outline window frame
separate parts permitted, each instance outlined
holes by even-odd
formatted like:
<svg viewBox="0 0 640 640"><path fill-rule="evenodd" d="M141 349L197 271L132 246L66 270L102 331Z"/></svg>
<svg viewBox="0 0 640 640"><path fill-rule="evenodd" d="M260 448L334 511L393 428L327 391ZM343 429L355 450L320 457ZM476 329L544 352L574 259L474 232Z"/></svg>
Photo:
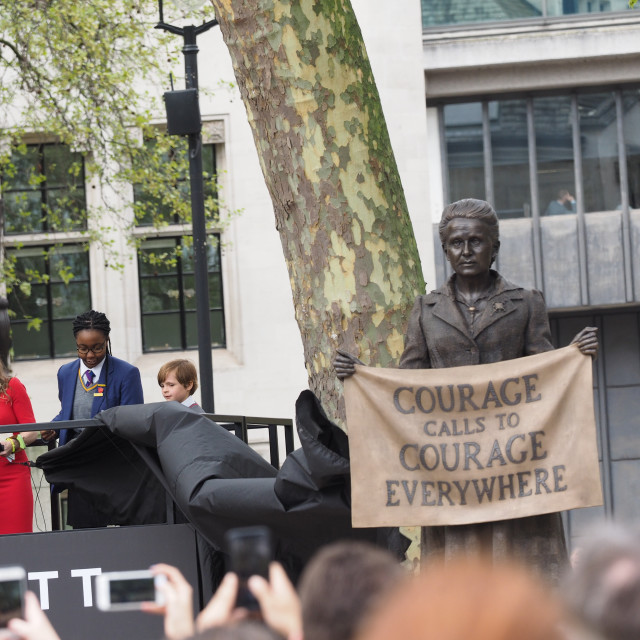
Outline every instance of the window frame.
<svg viewBox="0 0 640 640"><path fill-rule="evenodd" d="M494 170L492 162L491 135L491 126L488 106L491 102L522 99L526 100L527 116L527 139L529 155L531 218L539 218L542 214L539 200L538 179L538 162L536 154L536 134L534 116L534 98L546 97L569 96L571 100L573 155L576 208L578 214L584 215L585 211L583 180L583 157L581 151L581 140L579 105L579 96L607 92L614 94L617 125L616 136L618 151L618 175L621 209L629 213L628 180L628 170L624 128L623 94L628 91L640 91L640 83L631 83L623 85L572 88L556 91L527 92L469 96L449 100L440 98L427 101L427 107L436 107L438 113L440 141L443 194L444 202L450 202L450 186L444 111L445 106L456 104L480 103L482 107L483 168L485 185L485 200L494 203Z"/></svg>
<svg viewBox="0 0 640 640"><path fill-rule="evenodd" d="M179 251L176 260L176 272L169 277L177 278L178 294L178 309L169 311L144 311L144 281L156 279L158 275L148 274L143 274L141 252L146 242L151 243L158 241L174 241L173 249L180 247L182 238L191 236L190 225L173 225L159 233L149 236L145 234L140 234L140 246L137 253L139 302L140 306L140 325L142 349L143 354L153 353L196 350L198 345L189 346L187 332L187 317L195 312L187 309L185 304L184 285L185 273L183 269L182 258ZM150 346L145 336L145 318L149 317L167 315L178 316L180 337L179 346L162 348ZM207 244L210 249L212 245L210 238L215 237L215 250L217 254L217 263L220 268L216 271L208 271L208 277L213 273L218 274L220 286L219 292L220 300L220 305L213 305L210 300L208 312L210 319L213 312L220 313L222 342L214 342L212 337L211 349L227 349L227 338L225 296L222 263L221 238L221 231L208 229L207 234ZM194 275L192 271L188 275Z"/></svg>
<svg viewBox="0 0 640 640"><path fill-rule="evenodd" d="M73 253L81 253L86 255L86 277L75 277L70 281L75 284L86 284L86 288L89 304L88 308L92 308L91 267L91 262L88 248L81 238L77 238L75 242L52 243L52 241L42 242L42 238L35 238L25 247L20 243L7 243L3 249L8 252L17 252L26 249L32 251L47 251L47 255L43 257L45 265L44 282L36 283L45 287L46 295L46 317L42 319L47 331L48 353L38 356L26 356L15 355L15 340L12 339L13 361L28 361L75 357L75 350L57 352L56 343L55 325L64 322L69 322L69 335L71 335L71 325L77 313L54 317L53 309L54 305L52 293L52 287L65 283L60 280L51 281L51 261L50 252L58 249L63 251L69 248L74 248ZM28 324L31 320L27 318L11 318L12 335L14 327ZM8 294L9 309L11 310L11 303L13 292Z"/></svg>
<svg viewBox="0 0 640 640"><path fill-rule="evenodd" d="M0 209L2 213L2 232L5 238L12 238L23 235L31 236L35 233L79 233L86 232L88 228L88 220L85 159L82 153L74 152L68 145L55 141L43 141L39 142L26 142L25 147L36 149L37 173L45 177L36 189L3 187L2 194L23 193L39 193L40 224L38 229L32 230L7 231L6 226L7 217L4 206ZM83 197L83 204L84 218L81 225L67 230L52 229L47 214L47 207L51 206L50 201L50 196L57 191L61 191L66 188L70 191L81 189ZM45 150L56 146L68 148L71 154L76 154L81 162L81 167L75 183L47 186L47 159Z"/></svg>

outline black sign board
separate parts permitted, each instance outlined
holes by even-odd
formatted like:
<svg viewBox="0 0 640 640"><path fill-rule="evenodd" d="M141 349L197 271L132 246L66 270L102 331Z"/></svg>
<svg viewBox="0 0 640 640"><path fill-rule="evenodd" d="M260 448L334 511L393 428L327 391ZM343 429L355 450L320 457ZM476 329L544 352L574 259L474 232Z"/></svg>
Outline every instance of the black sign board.
<svg viewBox="0 0 640 640"><path fill-rule="evenodd" d="M194 589L194 611L199 601L199 589L195 534L189 524L119 527L0 536L0 558L20 559L10 564L22 564L28 573L28 588L38 596L42 606L61 638L68 640L112 640L116 638L134 638L138 640L158 640L163 637L163 618L137 611L115 612L101 612L95 605L94 576L102 572L147 569L153 564L162 562L177 566Z"/></svg>

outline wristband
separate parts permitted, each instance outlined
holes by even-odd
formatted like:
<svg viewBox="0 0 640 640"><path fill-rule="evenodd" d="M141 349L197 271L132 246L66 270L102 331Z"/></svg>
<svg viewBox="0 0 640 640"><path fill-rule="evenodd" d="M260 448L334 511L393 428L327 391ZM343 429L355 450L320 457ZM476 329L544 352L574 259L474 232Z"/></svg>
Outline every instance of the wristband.
<svg viewBox="0 0 640 640"><path fill-rule="evenodd" d="M20 434L18 434L15 438L19 444L20 445L20 449L24 450L26 448L26 444L22 435Z"/></svg>

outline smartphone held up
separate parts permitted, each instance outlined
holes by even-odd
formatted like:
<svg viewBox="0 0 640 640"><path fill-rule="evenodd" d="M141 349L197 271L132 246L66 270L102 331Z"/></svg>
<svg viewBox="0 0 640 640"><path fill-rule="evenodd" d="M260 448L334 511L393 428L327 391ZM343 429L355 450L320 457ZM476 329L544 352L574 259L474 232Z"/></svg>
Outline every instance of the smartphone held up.
<svg viewBox="0 0 640 640"><path fill-rule="evenodd" d="M140 609L145 602L162 606L164 602L163 595L157 588L167 577L160 575L155 575L149 570L139 570L135 571L107 572L95 577L96 593L96 603L99 610L106 611L128 611Z"/></svg>
<svg viewBox="0 0 640 640"><path fill-rule="evenodd" d="M247 584L250 577L257 574L268 580L269 576L269 565L273 558L273 542L270 530L263 526L230 529L225 536L227 552L229 557L229 571L236 573L239 579L239 585L236 606L245 608L252 612L259 611L259 604L249 589Z"/></svg>
<svg viewBox="0 0 640 640"><path fill-rule="evenodd" d="M19 566L6 566L0 568L0 628L6 628L9 621L13 618L24 618L24 596L27 586L27 575L25 569Z"/></svg>

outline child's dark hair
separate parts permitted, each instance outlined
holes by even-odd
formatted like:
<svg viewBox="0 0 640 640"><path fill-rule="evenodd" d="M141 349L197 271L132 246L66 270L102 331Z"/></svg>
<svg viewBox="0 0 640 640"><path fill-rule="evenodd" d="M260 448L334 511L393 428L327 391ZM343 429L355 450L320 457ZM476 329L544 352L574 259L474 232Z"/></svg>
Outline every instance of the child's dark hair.
<svg viewBox="0 0 640 640"><path fill-rule="evenodd" d="M184 359L176 359L163 364L160 369L157 376L158 384L161 385L170 373L175 372L175 377L180 384L186 388L188 387L189 383L193 383L189 393L190 396L194 394L198 387L198 382L197 371L194 364L190 360Z"/></svg>
<svg viewBox="0 0 640 640"><path fill-rule="evenodd" d="M73 333L75 337L81 330L98 330L103 332L108 339L110 332L110 322L104 313L93 310L91 310L77 316L73 321Z"/></svg>

